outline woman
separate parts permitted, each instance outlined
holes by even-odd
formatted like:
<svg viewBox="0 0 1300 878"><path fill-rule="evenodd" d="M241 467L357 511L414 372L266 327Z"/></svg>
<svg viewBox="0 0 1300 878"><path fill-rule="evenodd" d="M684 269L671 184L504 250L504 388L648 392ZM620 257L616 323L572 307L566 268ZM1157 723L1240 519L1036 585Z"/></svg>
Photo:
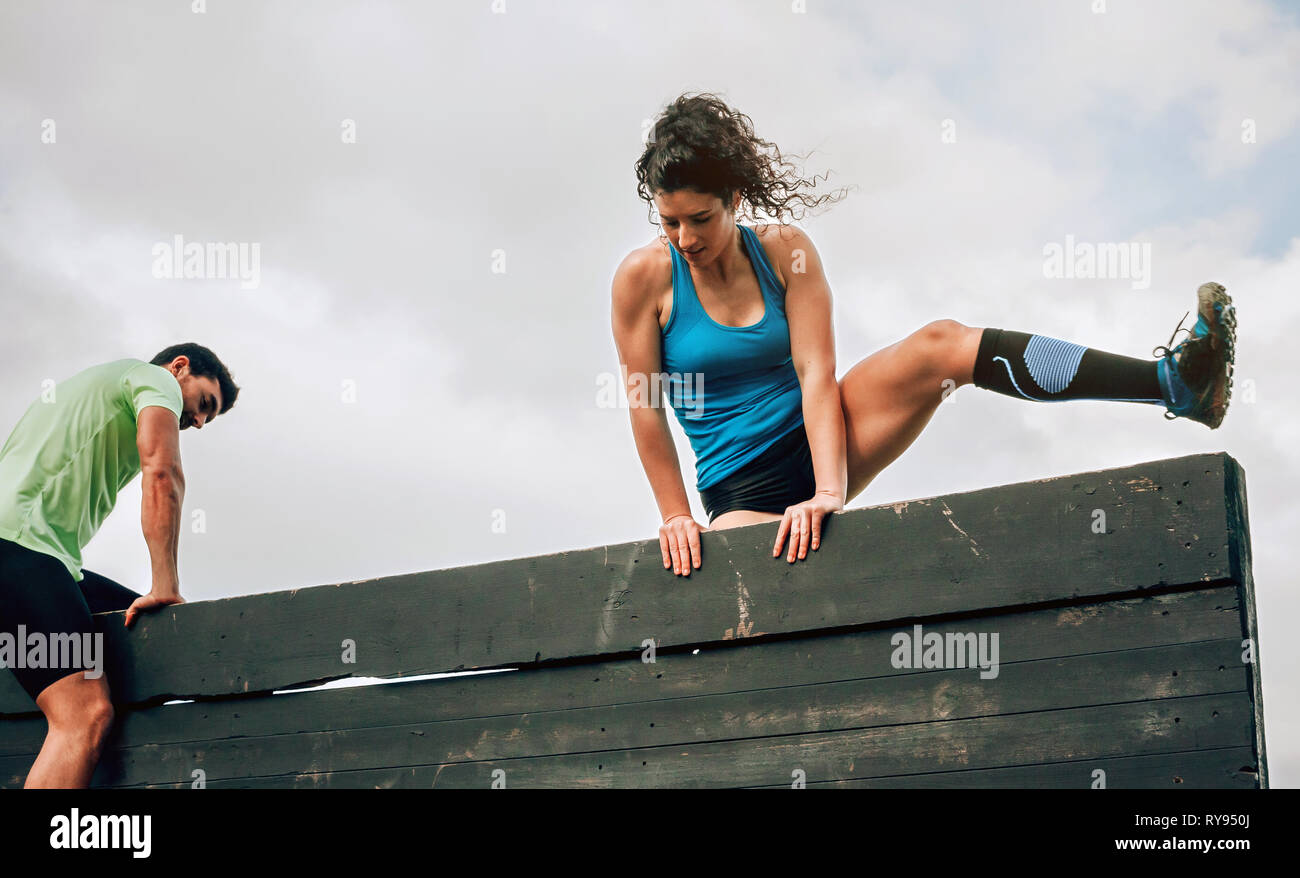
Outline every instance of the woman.
<svg viewBox="0 0 1300 878"><path fill-rule="evenodd" d="M656 120L649 143L636 165L639 194L657 210L665 235L625 257L613 280L612 332L627 379L634 440L661 513L660 541L664 565L683 577L701 566L700 525L693 520L666 414L646 388L666 372L668 399L696 454L697 486L712 528L727 528L781 519L772 555L779 556L789 536L789 563L818 548L824 516L841 510L916 439L948 392L966 384L1033 401L1101 399L1165 405L1167 417L1183 417L1218 428L1229 402L1236 320L1230 298L1219 284L1204 284L1198 292L1198 323L1178 347L1156 347L1157 362L1127 357L1039 335L936 320L855 365L837 382L830 293L816 249L806 234L791 225L741 226L734 221L743 201L780 219L796 200L806 207L823 203L798 191L813 182L799 179L774 145L755 137L750 120L711 94L678 97Z"/></svg>

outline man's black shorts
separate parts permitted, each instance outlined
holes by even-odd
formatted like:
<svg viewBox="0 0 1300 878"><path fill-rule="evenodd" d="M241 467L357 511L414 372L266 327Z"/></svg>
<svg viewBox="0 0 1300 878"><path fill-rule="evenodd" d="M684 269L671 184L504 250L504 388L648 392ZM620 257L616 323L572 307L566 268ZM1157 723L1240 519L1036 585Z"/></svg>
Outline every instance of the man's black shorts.
<svg viewBox="0 0 1300 878"><path fill-rule="evenodd" d="M811 499L817 491L810 449L804 425L800 425L757 457L723 480L700 492L701 500L710 522L724 513L736 510L748 510L783 513L787 507Z"/></svg>
<svg viewBox="0 0 1300 878"><path fill-rule="evenodd" d="M78 584L63 563L55 557L0 539L0 631L17 640L21 624L29 640L32 634L43 634L47 639L56 634L94 634L96 629L91 614L127 609L140 595L113 581L87 570L83 570L84 579ZM33 700L48 686L64 676L86 670L84 660L83 667L9 668Z"/></svg>

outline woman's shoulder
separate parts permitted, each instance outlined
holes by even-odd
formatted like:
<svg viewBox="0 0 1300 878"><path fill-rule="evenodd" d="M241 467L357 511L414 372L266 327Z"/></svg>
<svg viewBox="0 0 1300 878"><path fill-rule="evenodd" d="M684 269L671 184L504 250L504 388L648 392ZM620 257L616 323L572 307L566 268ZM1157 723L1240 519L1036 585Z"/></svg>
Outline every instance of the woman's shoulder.
<svg viewBox="0 0 1300 878"><path fill-rule="evenodd" d="M794 225L773 223L755 225L751 227L761 244L783 288L788 286L786 279L791 268L795 252L801 248L811 248L811 241L806 232Z"/></svg>
<svg viewBox="0 0 1300 878"><path fill-rule="evenodd" d="M672 289L672 260L668 244L658 237L644 245L636 248L626 254L616 269L614 287L615 298L627 305L635 305L660 298L665 289Z"/></svg>

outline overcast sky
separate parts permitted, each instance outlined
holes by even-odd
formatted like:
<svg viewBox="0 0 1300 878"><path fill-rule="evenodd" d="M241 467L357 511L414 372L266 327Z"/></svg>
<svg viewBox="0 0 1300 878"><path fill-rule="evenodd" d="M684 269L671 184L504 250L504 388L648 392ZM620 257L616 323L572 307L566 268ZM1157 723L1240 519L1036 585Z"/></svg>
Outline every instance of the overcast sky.
<svg viewBox="0 0 1300 878"><path fill-rule="evenodd" d="M1221 430L1161 418L1160 407L1099 402L1038 406L968 387L941 409L919 441L851 504L860 507L1201 452L1229 451L1247 470L1273 783L1293 787L1300 778L1297 689L1296 497L1300 424L1292 384L1300 275L1300 18L1296 4L1256 2L1054 2L849 3L808 0L802 14L787 0L665 0L643 3L508 0L425 3L232 2L70 2L7 0L0 9L0 427L5 435L42 387L91 365L194 339L215 349L244 388L233 412L182 440L188 484L181 564L183 594L196 601L655 537L659 519L623 410L596 405L601 376L619 369L609 321L611 274L627 252L655 236L633 174L645 124L682 91L714 91L754 120L756 131L836 186L854 185L846 201L801 222L818 246L833 289L839 372L935 318L1039 333L1137 357L1166 342L1204 280L1224 282L1238 305L1240 330L1235 403ZM258 244L259 282L155 278L153 247L183 239ZM1139 242L1151 246L1150 282L1045 278L1044 246L1080 242ZM146 592L149 560L140 532L138 480L85 553L86 566ZM687 487L694 488L691 452L677 430Z"/></svg>

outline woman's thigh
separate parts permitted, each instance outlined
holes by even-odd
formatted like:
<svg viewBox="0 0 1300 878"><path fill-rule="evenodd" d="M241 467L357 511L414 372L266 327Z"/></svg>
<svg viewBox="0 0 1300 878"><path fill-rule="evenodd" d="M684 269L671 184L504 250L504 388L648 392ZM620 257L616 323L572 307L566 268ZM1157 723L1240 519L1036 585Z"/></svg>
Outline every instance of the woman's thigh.
<svg viewBox="0 0 1300 878"><path fill-rule="evenodd" d="M839 382L841 402L845 422L848 481L846 503L855 497L917 438L947 394L972 381L972 372L982 330L951 320L938 320L925 325L907 337L871 355L853 366ZM709 529L726 529L782 519L782 514L753 510L732 510L716 517Z"/></svg>
<svg viewBox="0 0 1300 878"><path fill-rule="evenodd" d="M948 393L973 380L971 374L982 330L948 320L939 320L925 326L900 341L873 354L853 366L839 382L846 432L846 451L849 482L846 501L853 499L890 463L897 459L918 437Z"/></svg>
<svg viewBox="0 0 1300 878"><path fill-rule="evenodd" d="M778 521L782 519L782 514L772 513L750 510L732 510L716 517L709 526L710 530L726 529L771 521Z"/></svg>

